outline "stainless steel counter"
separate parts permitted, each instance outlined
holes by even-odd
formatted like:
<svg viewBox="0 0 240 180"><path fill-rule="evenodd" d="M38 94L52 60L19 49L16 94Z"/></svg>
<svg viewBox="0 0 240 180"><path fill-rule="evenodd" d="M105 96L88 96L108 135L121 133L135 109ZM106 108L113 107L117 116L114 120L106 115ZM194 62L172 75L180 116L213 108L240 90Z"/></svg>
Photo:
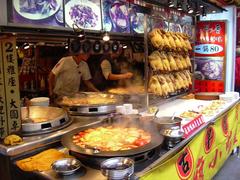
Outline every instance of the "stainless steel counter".
<svg viewBox="0 0 240 180"><path fill-rule="evenodd" d="M72 120L72 124L65 128L51 133L36 136L24 137L23 138L24 143L19 145L12 146L8 146L1 144L0 145L0 154L4 155L5 156L16 156L26 152L26 151L30 151L40 147L46 146L55 142L59 142L61 138L61 136L68 132L77 128L82 127L88 126L99 123L107 116L88 117L80 116L82 117L73 118Z"/></svg>
<svg viewBox="0 0 240 180"><path fill-rule="evenodd" d="M24 137L25 144L12 147L7 147L0 144L0 153L6 155L10 156L14 156L22 153L28 149L33 149L43 145L48 146L47 145L56 141L60 141L61 136L66 133L81 126L82 127L99 123L103 120L106 116L105 117L91 118L86 118L74 119L73 124L66 128L58 131L54 133L43 135L36 137ZM136 178L147 172L159 164L162 163L174 155L193 139L194 137L211 124L214 123L217 118L226 112L239 102L239 100L237 100L228 104L227 107L222 110L215 116L211 118L188 138L182 141L176 146L172 149L168 151L162 149L159 153L159 157L150 162L146 162L147 164L144 169L136 173ZM33 172L37 177L41 179L46 179L53 180L51 179L66 180L82 179L84 180L91 179L95 179L102 180L106 179L99 170L91 169L93 168L86 167L85 171L80 171L77 173L70 176L58 176L55 172L51 171L39 172ZM177 103L181 104L184 100L175 100L174 102L170 102L170 104L165 106L168 107L172 105ZM161 107L162 110L167 113L167 109L166 111ZM60 144L59 148L63 148ZM174 111L174 107L173 109L172 111ZM173 112L168 112L171 113Z"/></svg>

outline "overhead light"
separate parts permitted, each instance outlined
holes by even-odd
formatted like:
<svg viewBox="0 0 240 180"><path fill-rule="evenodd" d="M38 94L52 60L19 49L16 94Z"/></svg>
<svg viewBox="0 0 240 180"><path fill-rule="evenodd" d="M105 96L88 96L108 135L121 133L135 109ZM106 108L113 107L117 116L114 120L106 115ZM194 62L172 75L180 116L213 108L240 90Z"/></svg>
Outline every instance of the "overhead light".
<svg viewBox="0 0 240 180"><path fill-rule="evenodd" d="M65 49L68 49L69 48L68 45L65 45Z"/></svg>
<svg viewBox="0 0 240 180"><path fill-rule="evenodd" d="M205 7L201 4L198 6L201 8Z"/></svg>
<svg viewBox="0 0 240 180"><path fill-rule="evenodd" d="M76 24L75 23L71 26L73 27L74 34L81 40L85 39L85 31Z"/></svg>
<svg viewBox="0 0 240 180"><path fill-rule="evenodd" d="M124 49L128 48L127 47L127 44L123 44L122 47Z"/></svg>
<svg viewBox="0 0 240 180"><path fill-rule="evenodd" d="M103 41L109 41L110 39L109 33L107 32L106 31L103 35Z"/></svg>
<svg viewBox="0 0 240 180"><path fill-rule="evenodd" d="M199 2L195 2L195 16L200 16L200 12L199 7L200 7L198 3Z"/></svg>
<svg viewBox="0 0 240 180"><path fill-rule="evenodd" d="M23 48L24 50L25 48L25 50L30 48L30 47L29 43L24 43Z"/></svg>
<svg viewBox="0 0 240 180"><path fill-rule="evenodd" d="M204 18L207 14L206 13L206 7L203 7L202 10L202 15Z"/></svg>
<svg viewBox="0 0 240 180"><path fill-rule="evenodd" d="M182 6L182 2L183 1L179 0L177 2L177 10L182 11L183 10Z"/></svg>
<svg viewBox="0 0 240 180"><path fill-rule="evenodd" d="M216 10L213 10L212 13L216 13Z"/></svg>
<svg viewBox="0 0 240 180"><path fill-rule="evenodd" d="M192 14L194 11L192 7L190 5L187 9L187 12L190 14Z"/></svg>
<svg viewBox="0 0 240 180"><path fill-rule="evenodd" d="M172 0L168 0L168 7L174 7L174 2Z"/></svg>
<svg viewBox="0 0 240 180"><path fill-rule="evenodd" d="M20 47L16 46L16 50L17 49Z"/></svg>

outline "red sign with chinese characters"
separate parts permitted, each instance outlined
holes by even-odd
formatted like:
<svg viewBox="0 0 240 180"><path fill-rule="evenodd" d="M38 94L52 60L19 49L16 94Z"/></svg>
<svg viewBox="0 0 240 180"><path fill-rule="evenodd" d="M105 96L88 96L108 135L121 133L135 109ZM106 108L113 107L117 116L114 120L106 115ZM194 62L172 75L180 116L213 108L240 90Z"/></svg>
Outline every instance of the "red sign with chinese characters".
<svg viewBox="0 0 240 180"><path fill-rule="evenodd" d="M203 21L197 23L196 41L195 50L194 48L195 54L195 56L201 57L224 56L225 56L225 22L219 21Z"/></svg>
<svg viewBox="0 0 240 180"><path fill-rule="evenodd" d="M182 128L184 132L184 138L187 138L188 137L194 132L198 129L205 123L204 119L202 115L201 115L197 116L197 117L186 124L182 126Z"/></svg>

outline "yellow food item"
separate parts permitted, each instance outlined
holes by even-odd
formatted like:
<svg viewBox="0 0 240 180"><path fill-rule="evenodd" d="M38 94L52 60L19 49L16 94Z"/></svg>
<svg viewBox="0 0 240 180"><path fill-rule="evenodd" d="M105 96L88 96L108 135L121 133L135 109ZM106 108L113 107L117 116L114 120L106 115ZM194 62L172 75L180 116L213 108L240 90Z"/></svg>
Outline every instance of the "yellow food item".
<svg viewBox="0 0 240 180"><path fill-rule="evenodd" d="M4 138L4 144L7 145L15 145L19 144L23 142L22 138L17 135L13 135L15 134L11 135L10 135Z"/></svg>
<svg viewBox="0 0 240 180"><path fill-rule="evenodd" d="M47 150L42 152L38 154L28 158L17 161L16 163L19 168L24 171L46 171L51 169L51 164L55 161L60 159L69 157L70 156L63 153L55 149L49 149Z"/></svg>

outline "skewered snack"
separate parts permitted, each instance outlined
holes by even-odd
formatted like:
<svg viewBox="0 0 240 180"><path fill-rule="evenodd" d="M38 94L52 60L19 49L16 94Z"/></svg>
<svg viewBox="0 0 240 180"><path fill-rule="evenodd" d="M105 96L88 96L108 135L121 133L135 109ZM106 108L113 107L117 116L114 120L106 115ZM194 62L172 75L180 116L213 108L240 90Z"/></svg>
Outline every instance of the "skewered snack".
<svg viewBox="0 0 240 180"><path fill-rule="evenodd" d="M166 71L171 71L170 64L168 59L165 53L163 51L160 55L161 58L163 63L163 69Z"/></svg>
<svg viewBox="0 0 240 180"><path fill-rule="evenodd" d="M175 59L173 57L171 52L170 51L167 55L170 65L172 71L177 70L178 70L178 69Z"/></svg>
<svg viewBox="0 0 240 180"><path fill-rule="evenodd" d="M149 92L151 92L160 96L162 96L163 95L162 88L160 84L156 75L154 76L152 76L151 80L150 78L149 87Z"/></svg>
<svg viewBox="0 0 240 180"><path fill-rule="evenodd" d="M166 32L166 35L169 41L169 43L172 49L175 50L176 50L176 45L174 39L171 34L172 33Z"/></svg>
<svg viewBox="0 0 240 180"><path fill-rule="evenodd" d="M173 56L175 60L177 65L178 65L178 70L183 70L184 69L183 65L181 61L176 53L173 53Z"/></svg>
<svg viewBox="0 0 240 180"><path fill-rule="evenodd" d="M191 67L191 61L189 57L188 51L192 49L191 45L189 41L189 37L185 34L176 32L167 32L164 30L155 28L149 33L149 37L151 41L153 46L156 48L149 57L149 62L151 67L154 72L158 74L151 77L149 83L149 92L162 96L166 96L174 94L179 92L184 91L192 85L191 74L189 70Z"/></svg>
<svg viewBox="0 0 240 180"><path fill-rule="evenodd" d="M161 70L163 71L164 69L162 61L160 57L160 55L159 51L154 51L149 57L149 61L151 66L153 70Z"/></svg>
<svg viewBox="0 0 240 180"><path fill-rule="evenodd" d="M159 31L161 30L156 28L154 29L149 33L149 37L152 44L155 48L159 48L164 46L164 41L160 33L162 33Z"/></svg>

